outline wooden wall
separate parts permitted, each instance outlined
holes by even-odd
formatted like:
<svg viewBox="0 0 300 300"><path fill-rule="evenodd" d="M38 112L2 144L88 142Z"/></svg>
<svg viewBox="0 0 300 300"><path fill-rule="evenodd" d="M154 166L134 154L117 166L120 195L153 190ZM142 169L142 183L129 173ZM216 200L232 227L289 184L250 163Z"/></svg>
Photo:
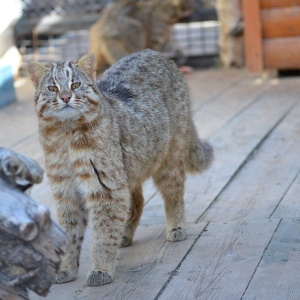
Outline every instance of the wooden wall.
<svg viewBox="0 0 300 300"><path fill-rule="evenodd" d="M300 69L300 0L243 0L243 13L245 28L245 54L247 67L250 71L259 72L266 68L279 69Z"/></svg>

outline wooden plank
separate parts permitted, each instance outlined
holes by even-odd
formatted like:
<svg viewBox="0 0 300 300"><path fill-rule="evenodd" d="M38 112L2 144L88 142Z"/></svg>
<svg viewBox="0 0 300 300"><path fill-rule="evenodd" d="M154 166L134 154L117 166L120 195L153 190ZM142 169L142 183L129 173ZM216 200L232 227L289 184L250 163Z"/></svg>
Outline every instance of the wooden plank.
<svg viewBox="0 0 300 300"><path fill-rule="evenodd" d="M269 84L263 83L249 77L247 77L237 82L236 82L234 86L229 89L222 92L219 96L204 104L196 112L195 110L193 118L198 133L201 138L208 138L228 123L232 119L248 107L251 103L255 101L269 88Z"/></svg>
<svg viewBox="0 0 300 300"><path fill-rule="evenodd" d="M238 222L237 221L224 223L220 222L216 222L210 223L179 268L173 278L160 294L159 300L170 299L241 299L254 272L262 257L266 247L270 241L280 221L274 219L272 220L257 220ZM273 298L256 298L259 299L275 299Z"/></svg>
<svg viewBox="0 0 300 300"><path fill-rule="evenodd" d="M121 249L120 262L116 272L116 277L112 284L98 287L90 287L84 286L85 273L80 269L79 279L73 282L61 285L53 285L51 292L47 298L48 300L67 299L88 299L90 300L107 299L111 300L116 299L144 299L146 294L148 299L154 299L162 287L169 279L173 272L182 261L189 250L202 232L206 225L204 222L200 224L189 224L188 229L188 236L187 240L176 243L167 242L165 236L164 226L160 225L156 225L147 227L139 227L132 246ZM84 269L90 266L90 259L85 260ZM43 299L43 298L35 296L31 296L31 300Z"/></svg>
<svg viewBox="0 0 300 300"><path fill-rule="evenodd" d="M289 7L269 9L265 9L261 11L262 21L262 34L263 38L291 37L295 37L300 35L300 5L295 7Z"/></svg>
<svg viewBox="0 0 300 300"><path fill-rule="evenodd" d="M300 169L300 165L298 145L300 144L300 105L298 105L278 126L256 152L254 156L250 159L242 169L202 217L201 220L228 221L226 220L241 219L266 218L270 217L275 209L298 174Z"/></svg>
<svg viewBox="0 0 300 300"><path fill-rule="evenodd" d="M300 215L299 195L300 193L300 174L298 174L294 181L291 185L276 209L272 215L272 217L277 218L298 218Z"/></svg>
<svg viewBox="0 0 300 300"><path fill-rule="evenodd" d="M246 72L240 70L234 69L221 69L223 70L215 69L208 69L210 70L205 70L194 72L190 75L186 75L186 79L190 89L192 109L197 110L200 106L209 101L213 99L234 86L240 81L247 76Z"/></svg>
<svg viewBox="0 0 300 300"><path fill-rule="evenodd" d="M264 50L263 51L264 61L265 67L269 68L282 69L300 69L300 37L287 37L285 38L264 39L263 46Z"/></svg>
<svg viewBox="0 0 300 300"><path fill-rule="evenodd" d="M297 90L290 88L295 85L295 81L284 82L282 85L273 86L271 90L262 95L259 100L253 103L214 134L210 140L215 149L215 160L211 168L203 174L187 177L186 184L185 200L186 206L186 217L189 222L194 222L208 209L224 188L229 183L241 166L248 158L251 153L257 146L269 133L281 119L291 108L297 100ZM154 224L151 222L156 222L164 224L164 216L163 203L160 195L158 193L149 203L145 208L141 221L144 224Z"/></svg>
<svg viewBox="0 0 300 300"><path fill-rule="evenodd" d="M264 67L262 47L262 32L261 27L260 4L260 0L243 0L242 4L244 21L244 37L245 51L246 65L248 70L254 72L261 72Z"/></svg>
<svg viewBox="0 0 300 300"><path fill-rule="evenodd" d="M260 264L243 298L244 300L257 299L266 299L279 300L283 299L288 300L296 300L300 299L300 279L299 275L300 263L300 245L299 241L300 223L300 219L284 219L281 223L274 235L274 236L264 255Z"/></svg>
<svg viewBox="0 0 300 300"><path fill-rule="evenodd" d="M268 8L282 7L295 6L300 5L300 0L260 0L261 4L261 8L265 9Z"/></svg>
<svg viewBox="0 0 300 300"><path fill-rule="evenodd" d="M260 143L277 125L285 114L290 111L297 99L298 92L294 89L287 90L289 86L291 87L296 83L286 82L288 85L282 85L274 86L273 89L266 93L256 102L240 114L223 128L216 133L210 140L215 149L215 160L210 169L203 174L188 177L186 184L186 190L190 193L194 193L193 197L186 198L186 212L188 221L196 221L202 215L231 180L245 162Z"/></svg>

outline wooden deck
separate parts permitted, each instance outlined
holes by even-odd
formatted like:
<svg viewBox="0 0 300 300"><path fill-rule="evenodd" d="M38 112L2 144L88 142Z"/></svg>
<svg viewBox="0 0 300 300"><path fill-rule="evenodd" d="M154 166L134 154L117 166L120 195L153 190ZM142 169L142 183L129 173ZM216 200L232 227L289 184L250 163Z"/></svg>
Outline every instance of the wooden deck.
<svg viewBox="0 0 300 300"><path fill-rule="evenodd" d="M209 139L215 149L215 161L210 170L199 176L189 176L186 181L186 212L188 238L183 242L172 243L165 241L164 216L162 200L150 181L146 182L144 192L147 201L142 219L132 246L122 249L114 283L99 287L84 287L85 276L91 265L90 249L91 229L87 231L82 253L79 277L76 281L60 285L53 285L47 298L52 300L143 299L175 300L180 299L260 299L300 299L300 154L300 77L266 79L253 77L245 71L212 69L197 72L187 77L191 89L194 118L200 137ZM32 97L33 89L28 80L17 81L19 101L0 110L0 145L31 156L43 164L43 156L38 142L37 121L33 108ZM33 188L32 197L48 206L55 220L55 208L46 177L43 183ZM31 299L45 299L30 293Z"/></svg>

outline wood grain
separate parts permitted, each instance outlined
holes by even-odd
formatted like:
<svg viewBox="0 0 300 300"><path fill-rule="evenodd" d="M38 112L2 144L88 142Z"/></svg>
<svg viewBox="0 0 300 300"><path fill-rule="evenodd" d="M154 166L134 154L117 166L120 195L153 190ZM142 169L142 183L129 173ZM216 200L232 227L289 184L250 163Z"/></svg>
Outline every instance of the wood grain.
<svg viewBox="0 0 300 300"><path fill-rule="evenodd" d="M215 134L210 140L215 149L215 160L211 168L203 174L188 177L186 184L186 190L190 193L194 193L194 197L186 200L186 213L188 221L196 221L206 210L212 204L214 200L235 175L238 170L249 157L251 153L260 143L274 128L280 122L282 117L292 108L295 102L295 97L297 93L296 89L288 96L284 86L274 86L273 89L263 95L259 100L255 102Z"/></svg>
<svg viewBox="0 0 300 300"><path fill-rule="evenodd" d="M283 219L264 255L260 264L243 298L244 300L257 299L266 299L279 300L283 299L288 300L295 300L300 299L299 270L300 268L300 245L299 241L300 223L300 219Z"/></svg>
<svg viewBox="0 0 300 300"><path fill-rule="evenodd" d="M264 59L264 64L266 68L285 69L300 69L300 37L298 36L296 37L291 37L271 39L265 39L263 43L264 49L263 53Z"/></svg>
<svg viewBox="0 0 300 300"><path fill-rule="evenodd" d="M203 216L200 220L223 220L269 218L299 173L300 165L298 145L300 144L300 106L298 105L278 126L256 152L232 181L230 185L223 192Z"/></svg>
<svg viewBox="0 0 300 300"><path fill-rule="evenodd" d="M120 264L117 270L117 275L113 283L99 287L85 287L81 293L77 295L76 299L81 299L98 300L101 294L101 299L144 299L146 294L147 299L154 299L162 287L169 279L178 266L182 261L187 253L206 225L206 223L199 224L189 224L188 229L188 239L184 241L176 243L167 242L165 236L164 226L159 225L155 225L147 227L139 227L133 246L122 249Z"/></svg>
<svg viewBox="0 0 300 300"><path fill-rule="evenodd" d="M189 86L190 90L192 109L197 110L202 105L207 102L217 97L227 90L231 89L234 86L240 81L247 76L246 72L242 72L236 69L226 69L219 73L217 69L208 69L210 70L198 71L190 75L186 75L186 79Z"/></svg>
<svg viewBox="0 0 300 300"><path fill-rule="evenodd" d="M298 175L287 190L286 193L271 217L278 218L287 218L285 217L294 218L298 218L300 215L299 195L300 193L300 175L298 172Z"/></svg>
<svg viewBox="0 0 300 300"><path fill-rule="evenodd" d="M264 69L263 55L262 50L263 52L262 39L261 21L260 10L260 0L243 0L242 5L243 10L244 26L244 39L245 49L246 65L248 70L254 72L260 72Z"/></svg>
<svg viewBox="0 0 300 300"><path fill-rule="evenodd" d="M214 299L227 300L241 299L246 288L253 274L263 255L266 246L269 242L280 221L275 219L271 220L258 220L244 221L240 222L236 221L224 223L220 222L210 223L204 232L194 246L188 257L184 260L177 273L164 290L161 295L160 300L169 299ZM274 299L272 298L256 298L259 299Z"/></svg>
<svg viewBox="0 0 300 300"><path fill-rule="evenodd" d="M262 34L263 38L293 37L300 35L300 6L295 6L293 7L289 7L269 9L265 9L261 11L262 25Z"/></svg>
<svg viewBox="0 0 300 300"><path fill-rule="evenodd" d="M261 6L262 8L267 9L265 8L283 7L295 6L300 5L300 0L260 0Z"/></svg>

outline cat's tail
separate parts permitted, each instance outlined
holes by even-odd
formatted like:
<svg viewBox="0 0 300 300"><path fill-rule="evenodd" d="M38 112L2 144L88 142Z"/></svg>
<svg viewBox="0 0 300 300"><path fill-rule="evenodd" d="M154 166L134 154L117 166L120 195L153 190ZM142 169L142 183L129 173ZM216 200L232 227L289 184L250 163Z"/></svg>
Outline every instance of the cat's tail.
<svg viewBox="0 0 300 300"><path fill-rule="evenodd" d="M202 172L209 168L214 158L214 154L213 147L207 142L200 139L199 138L196 132L194 125L192 124L191 136L190 139L188 156L186 162L186 171L193 173L200 172Z"/></svg>

